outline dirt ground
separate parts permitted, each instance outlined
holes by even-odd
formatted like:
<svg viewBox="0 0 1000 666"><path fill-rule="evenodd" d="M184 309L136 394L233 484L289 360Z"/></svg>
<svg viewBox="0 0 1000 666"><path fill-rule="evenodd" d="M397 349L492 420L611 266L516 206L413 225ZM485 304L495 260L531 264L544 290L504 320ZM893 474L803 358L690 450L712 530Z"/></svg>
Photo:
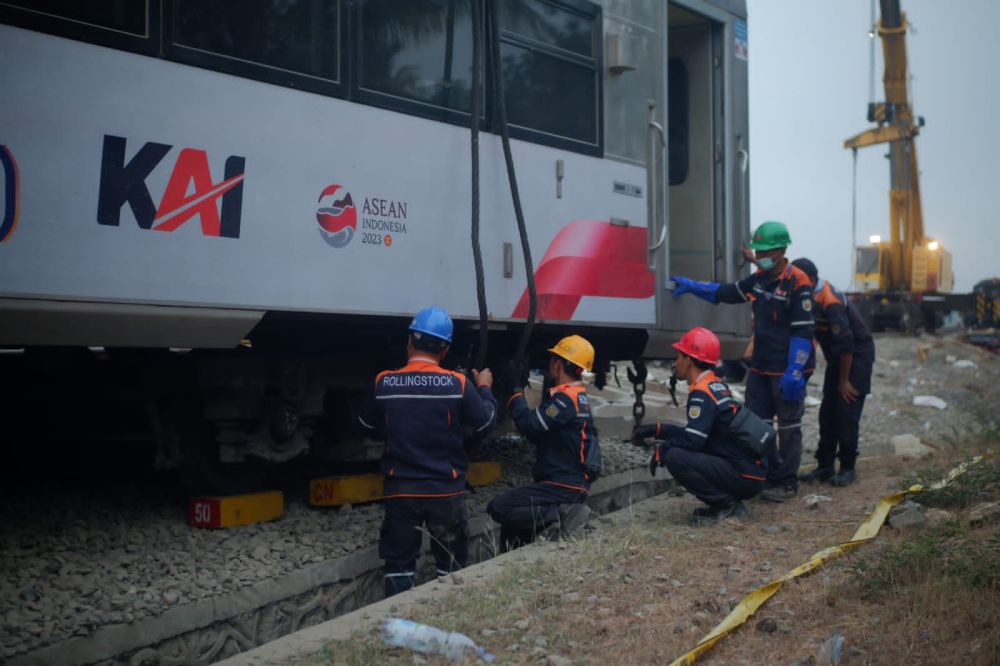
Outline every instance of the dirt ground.
<svg viewBox="0 0 1000 666"><path fill-rule="evenodd" d="M948 341L897 338L890 341L876 377L876 399L865 421L869 437L889 438L887 423L903 414L922 431L896 429L921 435L931 448L922 460L886 455L861 460L859 482L851 487L803 486L798 499L782 504L751 501L749 519L696 529L688 523L698 501L689 495L653 498L613 517L597 519L582 538L552 546L552 555L531 563L513 560L502 575L482 585L465 585L442 600L420 604L405 617L468 635L497 656L498 663L669 663L695 646L746 593L781 576L823 548L847 541L880 498L915 481L936 479L962 460L1000 445L995 417L1000 401L984 389L975 401L973 388L1000 386L1000 361ZM835 633L845 637L840 664L1000 664L1000 538L996 524L969 528L969 508L978 501L1000 499L1000 465L987 462L988 475L976 477L976 491L929 498L925 524L912 528L885 526L875 540L807 575L788 583L745 624L698 660L708 664L820 664L823 644ZM344 643L332 643L307 663L436 663L441 659L384 647L375 628ZM953 404L930 415L912 407L913 386L922 393L946 394ZM955 369L955 355L976 359L975 375L963 375ZM928 360L920 360L916 346L931 347ZM892 450L886 441L879 441L878 450Z"/></svg>

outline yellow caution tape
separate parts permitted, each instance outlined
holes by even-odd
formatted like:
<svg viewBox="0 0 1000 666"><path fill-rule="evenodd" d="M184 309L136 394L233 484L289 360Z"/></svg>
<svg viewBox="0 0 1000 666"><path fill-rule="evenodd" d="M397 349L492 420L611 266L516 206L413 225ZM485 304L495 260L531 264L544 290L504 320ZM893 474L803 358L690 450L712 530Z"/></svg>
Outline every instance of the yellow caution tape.
<svg viewBox="0 0 1000 666"><path fill-rule="evenodd" d="M907 490L883 497L875 508L860 525L850 541L818 551L804 563L775 580L750 592L735 606L729 614L690 651L672 662L671 666L693 664L699 656L711 649L718 641L744 623L770 598L777 593L785 582L808 573L839 556L874 538L878 533L890 510L909 496L930 490L937 490L950 484L970 467L982 461L985 456L977 456L953 468L947 476L934 484L928 489L916 483Z"/></svg>

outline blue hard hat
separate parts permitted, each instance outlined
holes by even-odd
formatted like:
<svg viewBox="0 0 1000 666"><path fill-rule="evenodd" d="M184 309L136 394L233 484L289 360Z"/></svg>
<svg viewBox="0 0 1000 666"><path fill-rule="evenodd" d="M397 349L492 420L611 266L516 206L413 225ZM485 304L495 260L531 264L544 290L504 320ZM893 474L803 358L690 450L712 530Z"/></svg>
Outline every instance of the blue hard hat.
<svg viewBox="0 0 1000 666"><path fill-rule="evenodd" d="M409 327L408 331L422 333L452 343L453 323L446 309L435 307L428 307L416 313Z"/></svg>

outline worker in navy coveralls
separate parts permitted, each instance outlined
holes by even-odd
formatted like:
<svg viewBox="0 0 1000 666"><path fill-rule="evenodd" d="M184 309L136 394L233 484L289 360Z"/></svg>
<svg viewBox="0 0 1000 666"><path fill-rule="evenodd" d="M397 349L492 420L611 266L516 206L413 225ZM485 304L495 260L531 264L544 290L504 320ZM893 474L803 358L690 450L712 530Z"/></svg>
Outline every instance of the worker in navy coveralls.
<svg viewBox="0 0 1000 666"><path fill-rule="evenodd" d="M859 427L866 396L870 391L875 354L874 341L859 311L847 297L826 280L819 280L816 265L807 258L794 260L793 265L807 273L815 284L814 292L816 339L824 353L827 363L823 387L823 397L819 412L819 442L816 454L818 467L799 479L808 482L828 482L837 486L851 485L856 479L855 463L858 456ZM834 469L835 458L840 460L839 472Z"/></svg>
<svg viewBox="0 0 1000 666"><path fill-rule="evenodd" d="M581 379L583 371L592 369L595 353L591 343L577 334L561 339L549 352L548 378L552 385L537 408L530 409L522 390L516 388L508 403L508 410L519 432L536 445L536 461L532 468L533 483L506 492L494 498L486 507L490 516L501 525L500 546L505 550L531 542L542 531L554 537L567 537L583 527L591 512L585 502L595 472L590 461L599 460L600 449L585 387ZM521 372L513 371L511 377L521 377Z"/></svg>
<svg viewBox="0 0 1000 666"><path fill-rule="evenodd" d="M784 255L791 241L787 227L781 222L767 221L755 230L749 249L744 249L744 257L759 268L756 272L736 282L724 284L697 281L679 276L673 278L676 284L674 296L690 293L711 303L751 303L753 310L753 348L750 371L747 378L746 405L760 418L771 423L777 418L780 464L769 468L765 487L759 496L770 501L782 502L798 493L798 474L802 451L801 420L803 416L806 383L814 368L813 282L801 269L794 267Z"/></svg>
<svg viewBox="0 0 1000 666"><path fill-rule="evenodd" d="M386 443L380 466L384 477L384 519L379 540L379 554L385 561L385 597L407 590L413 586L416 562L422 545L422 527L426 525L439 576L458 570L467 564L468 517L465 494L468 459L464 446L464 427L484 435L496 426L496 402L491 392L492 374L488 368L473 374L473 383L462 374L440 367L452 341L453 323L445 310L434 307L417 312L409 327L408 362L403 368L380 373L358 419L363 432L371 436L383 436Z"/></svg>

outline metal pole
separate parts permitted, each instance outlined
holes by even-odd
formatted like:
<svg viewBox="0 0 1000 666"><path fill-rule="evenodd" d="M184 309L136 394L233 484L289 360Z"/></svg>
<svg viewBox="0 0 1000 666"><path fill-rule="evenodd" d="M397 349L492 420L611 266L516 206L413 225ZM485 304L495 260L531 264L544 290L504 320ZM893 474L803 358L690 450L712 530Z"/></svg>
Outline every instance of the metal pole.
<svg viewBox="0 0 1000 666"><path fill-rule="evenodd" d="M849 290L854 291L857 287L856 283L857 267L857 239L856 232L857 210L857 148L852 148L852 156L853 160L852 171L852 233L851 260L849 264L852 268L850 279L850 285Z"/></svg>

